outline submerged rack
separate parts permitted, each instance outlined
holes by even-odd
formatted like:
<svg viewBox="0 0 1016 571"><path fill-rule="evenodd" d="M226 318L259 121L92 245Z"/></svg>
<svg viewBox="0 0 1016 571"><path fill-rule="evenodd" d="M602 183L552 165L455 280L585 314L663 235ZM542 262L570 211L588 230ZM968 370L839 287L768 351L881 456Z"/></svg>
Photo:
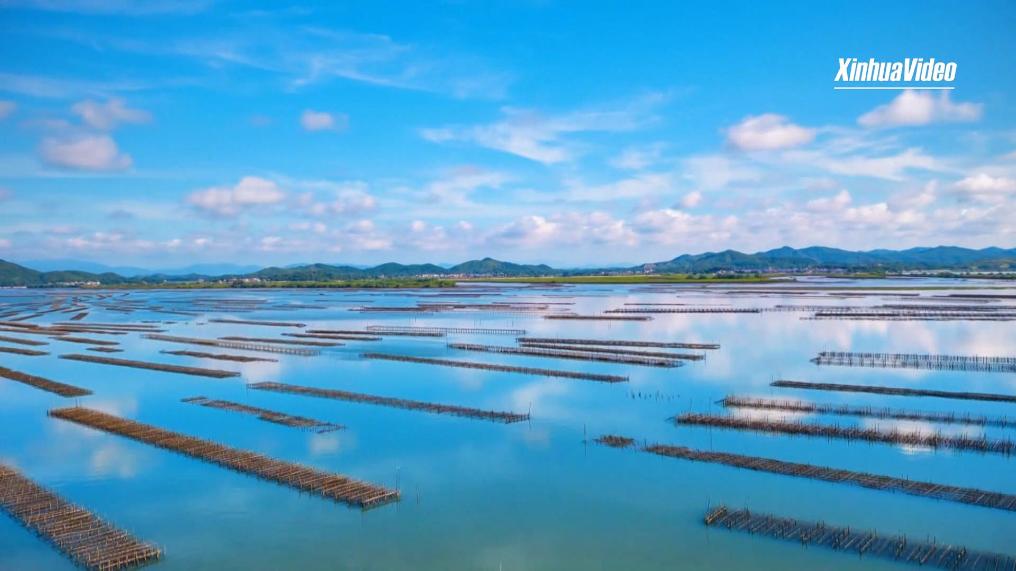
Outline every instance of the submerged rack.
<svg viewBox="0 0 1016 571"><path fill-rule="evenodd" d="M212 323L231 324L239 324L263 326L278 327L292 327L301 328L307 325L303 323L293 322L271 321L248 320L221 318L215 318L207 320Z"/></svg>
<svg viewBox="0 0 1016 571"><path fill-rule="evenodd" d="M93 393L89 390L63 383L13 370L5 367L0 367L0 377L25 384L46 391L65 397L77 397L86 396Z"/></svg>
<svg viewBox="0 0 1016 571"><path fill-rule="evenodd" d="M171 351L167 350L163 350L159 353L181 356L189 356L191 357L244 363L251 362L277 362L277 359L258 357L254 357L243 355L221 354L216 354L204 352L184 350Z"/></svg>
<svg viewBox="0 0 1016 571"><path fill-rule="evenodd" d="M790 462L762 457L693 449L685 447L661 444L641 446L642 451L673 458L724 465L762 472L819 480L834 483L850 484L871 489L900 493L1009 511L1016 511L1016 495L979 489L926 482L869 473L838 469L816 465Z"/></svg>
<svg viewBox="0 0 1016 571"><path fill-rule="evenodd" d="M509 354L550 358L605 362L662 367L678 367L684 365L680 361L666 358L626 355L587 351L579 347L569 347L563 350L559 349L548 349L529 346L517 347L459 343L450 343L448 347L460 350L479 352Z"/></svg>
<svg viewBox="0 0 1016 571"><path fill-rule="evenodd" d="M1002 554L976 551L962 547L910 539L904 535L892 536L881 535L876 532L828 525L823 522L811 522L751 511L747 509L733 510L721 505L708 511L704 517L705 525L798 543L806 546L813 545L830 549L924 566L929 566L958 571L1016 570L1016 559Z"/></svg>
<svg viewBox="0 0 1016 571"><path fill-rule="evenodd" d="M748 409L797 413L863 417L911 421L924 421L938 423L1002 427L1016 427L1016 420L1003 417L991 417L949 412L932 412L873 407L814 403L791 400L783 400L729 395L720 402L727 408L744 408Z"/></svg>
<svg viewBox="0 0 1016 571"><path fill-rule="evenodd" d="M271 338L261 338L237 336L225 336L218 339L225 341L232 341L262 343L285 345L307 346L316 347L333 347L342 346L342 343L325 341L302 341Z"/></svg>
<svg viewBox="0 0 1016 571"><path fill-rule="evenodd" d="M531 415L516 413L485 410L473 408L374 395L331 389L326 389L273 382L261 382L247 385L251 389L302 395L315 397L413 410L500 422L508 424L528 420Z"/></svg>
<svg viewBox="0 0 1016 571"><path fill-rule="evenodd" d="M182 366L124 359L77 354L66 354L59 357L63 359L144 369L215 378L226 378L239 376L240 372Z"/></svg>
<svg viewBox="0 0 1016 571"><path fill-rule="evenodd" d="M216 464L240 472L285 485L353 506L366 509L396 501L401 497L399 491L360 481L338 474L326 472L302 465L275 459L256 453L231 447L86 408L64 408L48 411L50 416L122 436Z"/></svg>
<svg viewBox="0 0 1016 571"><path fill-rule="evenodd" d="M464 368L545 376L587 380L612 383L629 381L627 376L599 374L538 368L511 366L505 365L446 359L419 357L404 355L380 353L362 353L361 358L437 365Z"/></svg>
<svg viewBox="0 0 1016 571"><path fill-rule="evenodd" d="M705 426L737 430L747 430L791 435L832 438L935 448L942 448L1004 454L1012 454L1016 445L1012 440L969 436L894 430L880 430L875 428L849 427L770 419L762 419L694 413L686 413L673 418L675 424Z"/></svg>
<svg viewBox="0 0 1016 571"><path fill-rule="evenodd" d="M786 380L777 380L770 384L775 387L844 392L852 392L902 396L944 398L953 399L1016 403L1016 395L1004 394L918 389L900 387L869 385L858 385L834 383L822 383Z"/></svg>
<svg viewBox="0 0 1016 571"><path fill-rule="evenodd" d="M424 330L413 330L387 331L381 332L372 330L369 327L365 330L326 329L318 329L308 330L308 333L330 335L349 335L368 336L385 335L419 337L445 337L444 333L440 331Z"/></svg>
<svg viewBox="0 0 1016 571"><path fill-rule="evenodd" d="M845 352L821 352L810 361L819 365L830 365L864 367L932 369L987 372L1016 372L1016 357L1001 357L913 354Z"/></svg>
<svg viewBox="0 0 1016 571"><path fill-rule="evenodd" d="M499 328L474 328L464 327L394 326L387 326L372 325L365 327L368 331L380 334L384 334L393 335L415 333L434 334L433 336L443 336L443 334L475 334L498 335L510 335L517 336L526 334L526 330L521 329Z"/></svg>
<svg viewBox="0 0 1016 571"><path fill-rule="evenodd" d="M653 317L646 315L609 315L605 314L599 315L554 314L543 315L543 319L558 320L575 320L598 321L649 321Z"/></svg>
<svg viewBox="0 0 1016 571"><path fill-rule="evenodd" d="M148 334L143 336L147 339L177 343L252 351L307 356L316 356L320 354L320 350L301 347L282 346L268 343L259 343L200 338L185 337L156 334Z"/></svg>
<svg viewBox="0 0 1016 571"><path fill-rule="evenodd" d="M106 571L125 569L153 562L161 557L163 551L151 544L145 543L84 509L67 501L10 468L0 464L0 510L5 511L27 529L49 542L77 564L89 570Z"/></svg>
<svg viewBox="0 0 1016 571"><path fill-rule="evenodd" d="M305 417L293 415L225 400L211 399L204 396L183 398L181 402L199 405L205 407L231 411L256 416L261 420L291 427L311 429L319 433L324 433L344 429L343 425L336 424Z"/></svg>
<svg viewBox="0 0 1016 571"><path fill-rule="evenodd" d="M526 342L520 344L524 347L531 348L600 353L605 353L615 355L631 355L647 357L656 357L673 360L702 360L706 357L703 354L659 352L653 351L629 350L616 348L585 345L573 345L550 343Z"/></svg>
<svg viewBox="0 0 1016 571"><path fill-rule="evenodd" d="M710 343L695 343L673 342L630 340L618 340L563 338L533 337L520 337L516 339L520 344L539 343L545 343L579 345L619 346L638 347L674 348L693 349L719 349L721 345Z"/></svg>

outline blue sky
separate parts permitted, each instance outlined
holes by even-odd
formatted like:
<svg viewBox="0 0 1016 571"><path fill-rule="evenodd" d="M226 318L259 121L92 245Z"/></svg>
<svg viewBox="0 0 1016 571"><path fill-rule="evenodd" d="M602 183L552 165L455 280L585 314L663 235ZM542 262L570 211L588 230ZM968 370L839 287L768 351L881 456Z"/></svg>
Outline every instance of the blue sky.
<svg viewBox="0 0 1016 571"><path fill-rule="evenodd" d="M291 263L456 262L481 256L564 265L635 263L712 250L824 245L855 249L946 244L1013 247L1016 234L1016 5L1011 2L778 2L655 3L469 2L258 3L205 0L0 0L0 258L16 260L67 258L159 268L200 262ZM833 91L839 57L890 60L916 56L957 62L953 91Z"/></svg>

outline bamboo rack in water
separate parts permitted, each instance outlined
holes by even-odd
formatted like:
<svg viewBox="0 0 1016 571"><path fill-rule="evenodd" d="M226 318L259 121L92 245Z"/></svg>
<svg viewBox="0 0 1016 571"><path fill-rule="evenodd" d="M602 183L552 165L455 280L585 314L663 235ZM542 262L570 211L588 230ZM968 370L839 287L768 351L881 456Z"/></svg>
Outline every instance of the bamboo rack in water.
<svg viewBox="0 0 1016 571"><path fill-rule="evenodd" d="M98 346L112 346L119 345L119 342L81 337L61 336L59 337L55 337L56 340L89 345Z"/></svg>
<svg viewBox="0 0 1016 571"><path fill-rule="evenodd" d="M499 328L480 328L458 327L435 327L423 326L419 327L411 326L387 326L371 325L366 328L368 331L384 335L393 335L419 333L427 334L429 336L442 336L446 334L475 334L498 335L507 335L518 336L526 334L526 330L521 329Z"/></svg>
<svg viewBox="0 0 1016 571"><path fill-rule="evenodd" d="M305 417L291 415L284 413L225 400L212 399L202 396L183 398L182 402L218 409L253 415L264 421L291 427L311 429L319 433L325 433L345 429L343 425L336 424Z"/></svg>
<svg viewBox="0 0 1016 571"><path fill-rule="evenodd" d="M457 360L420 357L405 355L378 353L361 353L362 358L416 363L505 372L595 381L612 383L628 381L628 377L624 376L578 372L526 367L522 367Z"/></svg>
<svg viewBox="0 0 1016 571"><path fill-rule="evenodd" d="M0 377L25 384L46 391L65 397L78 397L93 394L89 390L17 371L4 367L0 367Z"/></svg>
<svg viewBox="0 0 1016 571"><path fill-rule="evenodd" d="M98 571L112 571L143 565L158 560L162 554L160 549L151 544L145 543L82 508L67 501L6 466L0 464L0 510L5 511L27 529L49 542L77 564L87 569Z"/></svg>
<svg viewBox="0 0 1016 571"><path fill-rule="evenodd" d="M571 347L565 350L546 349L527 346L523 347L498 346L477 344L452 343L447 346L454 349L478 352L510 354L550 358L605 362L660 367L678 367L684 364L674 359L588 352L578 347Z"/></svg>
<svg viewBox="0 0 1016 571"><path fill-rule="evenodd" d="M301 347L282 346L273 344L230 341L215 339L196 338L164 335L160 334L148 334L143 336L147 339L176 343L216 347L259 352L263 352L298 355L303 356L316 356L320 354L320 350Z"/></svg>
<svg viewBox="0 0 1016 571"><path fill-rule="evenodd" d="M86 408L65 408L48 411L50 416L73 422L99 430L119 435L219 465L240 472L285 485L363 509L374 507L398 500L401 495L398 491L305 466L275 459L256 453L227 446Z"/></svg>
<svg viewBox="0 0 1016 571"><path fill-rule="evenodd" d="M705 358L702 354L662 352L620 349L609 347L567 345L566 344L526 342L521 344L523 347L558 350L603 353L618 355L631 355L647 357L656 357L673 360L702 360Z"/></svg>
<svg viewBox="0 0 1016 571"><path fill-rule="evenodd" d="M874 428L848 427L769 419L761 419L693 413L686 413L673 418L676 425L695 425L737 430L745 430L802 436L820 437L935 448L947 448L961 450L1005 454L1011 454L1016 446L1013 441L1005 439L989 439L983 436L976 437L961 435L949 435L911 431L890 430L886 431Z"/></svg>
<svg viewBox="0 0 1016 571"><path fill-rule="evenodd" d="M615 314L742 314L747 313L752 314L763 313L761 308L714 307L686 307L652 308L628 307L626 308L617 308L608 310L604 313Z"/></svg>
<svg viewBox="0 0 1016 571"><path fill-rule="evenodd" d="M73 321L79 321L85 318L89 315L89 311L86 311L78 313L70 318Z"/></svg>
<svg viewBox="0 0 1016 571"><path fill-rule="evenodd" d="M63 359L144 369L215 378L226 378L239 376L240 372L182 366L124 359L77 354L66 354L59 357Z"/></svg>
<svg viewBox="0 0 1016 571"><path fill-rule="evenodd" d="M574 320L597 321L648 321L653 319L651 316L639 315L593 315L558 314L552 314L548 315L543 315L543 319L556 320Z"/></svg>
<svg viewBox="0 0 1016 571"><path fill-rule="evenodd" d="M996 357L918 354L869 353L847 352L821 352L810 361L819 365L829 365L884 368L901 368L932 369L987 372L1016 372L1016 357Z"/></svg>
<svg viewBox="0 0 1016 571"><path fill-rule="evenodd" d="M1016 395L989 393L963 392L905 388L901 387L842 384L834 383L821 383L786 380L777 380L770 384L775 387L844 392L850 392L867 393L900 396L927 397L998 402L1009 402L1016 403Z"/></svg>
<svg viewBox="0 0 1016 571"><path fill-rule="evenodd" d="M269 321L249 320L218 318L217 318L207 320L212 323L233 324L239 324L276 327L290 327L301 328L307 325L303 323L293 322Z"/></svg>
<svg viewBox="0 0 1016 571"><path fill-rule="evenodd" d="M991 417L949 412L931 412L861 406L822 404L790 400L783 400L729 395L721 401L726 408L740 408L797 413L837 415L911 421L923 421L937 423L1002 427L1000 428L1016 427L1016 420L1003 417Z"/></svg>
<svg viewBox="0 0 1016 571"><path fill-rule="evenodd" d="M280 339L270 338L258 338L238 336L225 336L220 338L220 340L233 341L263 343L285 345L307 346L316 347L334 347L341 346L344 344L337 342L311 341L300 341Z"/></svg>
<svg viewBox="0 0 1016 571"><path fill-rule="evenodd" d="M163 350L159 353L182 356L236 362L277 362L276 359L258 357L254 357L243 355L219 354L185 350L171 351Z"/></svg>
<svg viewBox="0 0 1016 571"><path fill-rule="evenodd" d="M273 382L261 382L247 385L251 389L294 394L352 402L368 404L443 414L501 422L508 424L528 420L531 415L517 413L492 411L459 406L418 401L331 389L326 389Z"/></svg>
<svg viewBox="0 0 1016 571"><path fill-rule="evenodd" d="M521 337L520 337L516 339L520 344L541 343L580 345L618 346L639 347L673 348L694 349L720 349L720 344L703 343L662 342L658 341L624 340L585 339L567 338Z"/></svg>
<svg viewBox="0 0 1016 571"><path fill-rule="evenodd" d="M15 354L26 356L45 356L50 354L48 352L28 349L17 347L8 347L0 346L0 353L4 353Z"/></svg>
<svg viewBox="0 0 1016 571"><path fill-rule="evenodd" d="M308 330L308 333L331 335L354 335L367 336L380 334L386 336L428 337L444 337L445 333L437 331L396 331L376 332L368 328L367 330L354 330L318 329Z"/></svg>
<svg viewBox="0 0 1016 571"><path fill-rule="evenodd" d="M932 483L869 473L838 469L815 465L790 462L761 457L693 449L679 446L654 444L641 447L642 451L668 457L701 462L713 463L762 472L819 480L828 482L854 485L871 489L893 492L1009 511L1016 511L1016 495L979 489ZM622 436L607 435L613 438L626 438Z"/></svg>
<svg viewBox="0 0 1016 571"><path fill-rule="evenodd" d="M344 334L331 334L309 333L282 333L283 336L287 336L301 338L333 340L364 341L381 341L382 337L376 335Z"/></svg>
<svg viewBox="0 0 1016 571"><path fill-rule="evenodd" d="M21 345L32 346L41 346L48 345L48 342L7 336L5 335L0 335L0 341L10 343Z"/></svg>
<svg viewBox="0 0 1016 571"><path fill-rule="evenodd" d="M915 541L903 536L885 536L873 531L865 531L844 527L831 526L821 522L810 522L747 510L732 510L724 506L719 506L708 511L704 517L705 525L798 543L806 546L813 545L844 552L856 553L860 556L878 557L899 562L959 571L1016 570L1016 559L1002 554L970 550L964 547L940 544L936 542Z"/></svg>

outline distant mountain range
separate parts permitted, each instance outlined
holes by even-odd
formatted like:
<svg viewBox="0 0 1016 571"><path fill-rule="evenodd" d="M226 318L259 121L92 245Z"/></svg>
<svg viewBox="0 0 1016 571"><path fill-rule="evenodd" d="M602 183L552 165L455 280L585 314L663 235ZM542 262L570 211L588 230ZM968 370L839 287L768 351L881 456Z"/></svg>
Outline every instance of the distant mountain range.
<svg viewBox="0 0 1016 571"><path fill-rule="evenodd" d="M546 265L525 265L484 258L446 267L433 264L409 264L387 263L372 267L359 267L351 265L312 264L258 269L227 264L204 264L173 271L135 274L132 267L127 271L39 270L0 260L0 286L47 286L70 283L97 282L102 284L153 283L218 279L259 279L271 281L321 281L432 276L437 277L525 277L641 273L708 274L722 272L782 272L831 270L850 271L961 270L1016 271L1016 249L986 248L978 250L951 246L940 246L902 250L851 251L824 247L793 248L787 247L749 254L731 250L679 256L670 260L628 267L569 269L556 269ZM68 261L68 267L90 267L85 263ZM115 269L93 263L94 270ZM43 267L53 267L50 262Z"/></svg>

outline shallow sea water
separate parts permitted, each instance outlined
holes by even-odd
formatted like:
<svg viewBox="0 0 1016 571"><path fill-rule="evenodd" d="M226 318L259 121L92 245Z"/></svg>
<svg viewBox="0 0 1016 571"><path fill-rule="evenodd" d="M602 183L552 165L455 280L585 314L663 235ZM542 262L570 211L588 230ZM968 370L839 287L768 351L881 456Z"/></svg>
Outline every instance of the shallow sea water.
<svg viewBox="0 0 1016 571"><path fill-rule="evenodd" d="M127 314L93 306L84 322L131 323L157 319L171 335L276 337L293 329L208 322L212 318L297 321L314 328L357 329L370 325L525 328L530 336L636 339L722 344L703 361L665 368L460 351L446 347L449 341L515 345L512 336L452 334L445 338L386 337L382 342L349 341L316 357L260 354L151 341L133 333L123 336L81 335L123 342L117 357L240 371L243 377L221 380L58 359L60 353L87 353L85 346L49 339L47 358L0 354L5 367L88 388L94 395L69 400L0 378L0 461L167 552L157 569L551 570L680 569L891 569L898 564L704 527L701 518L710 505L723 504L784 515L1016 555L1016 515L1009 512L601 447L591 441L605 432L658 442L1016 493L1016 460L1006 456L680 426L667 420L686 411L725 413L718 401L728 394L770 396L810 401L1014 417L1014 404L778 389L768 385L777 378L1016 394L1016 374L817 366L808 361L822 350L1016 356L1016 322L802 320L803 312L744 314L656 314L647 323L547 320L538 312L444 311L431 314L392 314L349 311L358 306L413 305L418 302L556 302L555 310L591 314L633 303L685 303L696 306L857 305L907 302L891 295L841 298L822 292L728 294L729 289L776 290L780 285L720 287L634 286L497 287L459 298L434 290L367 291L259 290L130 292L125 299L166 307L185 307L191 298L268 300L253 312L211 311L195 318L142 310ZM164 450L45 416L48 409L76 404L399 489L403 501L364 512ZM245 383L267 380L531 414L531 421L508 425L443 415L252 390ZM630 382L614 384L358 358L363 350L627 375ZM0 569L74 569L72 562L7 517L0 514ZM320 434L265 422L250 416L181 403L198 394L343 424L346 430ZM808 421L971 432L1016 439L1016 430L797 415ZM278 363L235 363L161 354L180 349L274 357ZM77 295L78 291L0 290L0 305ZM50 313L30 321L39 325L68 319L71 314ZM899 286L940 285L933 280L905 280ZM876 283L835 281L833 285L859 288ZM944 296L948 291L905 292Z"/></svg>

